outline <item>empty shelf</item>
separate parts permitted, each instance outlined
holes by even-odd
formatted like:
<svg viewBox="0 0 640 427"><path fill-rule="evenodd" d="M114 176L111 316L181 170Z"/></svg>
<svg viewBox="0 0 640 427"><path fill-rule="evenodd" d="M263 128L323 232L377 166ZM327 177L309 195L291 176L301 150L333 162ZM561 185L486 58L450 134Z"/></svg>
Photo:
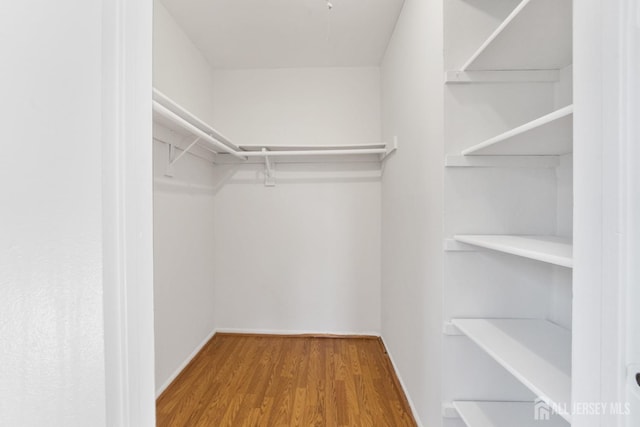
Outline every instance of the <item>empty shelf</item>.
<svg viewBox="0 0 640 427"><path fill-rule="evenodd" d="M560 155L572 152L573 126L573 105L565 107L518 127L464 150L462 155L527 155L531 156L550 155Z"/></svg>
<svg viewBox="0 0 640 427"><path fill-rule="evenodd" d="M515 255L561 266L571 268L573 264L572 257L572 244L570 239L554 236L536 236L514 235L457 235L453 237L457 241L501 252Z"/></svg>
<svg viewBox="0 0 640 427"><path fill-rule="evenodd" d="M571 403L571 331L544 320L534 319L453 319L452 323L460 330L546 403L569 407ZM570 414L560 413L562 417L570 422ZM521 425L516 422L510 425Z"/></svg>
<svg viewBox="0 0 640 427"><path fill-rule="evenodd" d="M523 0L507 18L481 46L462 67L460 71L479 70L527 70L560 69L572 63L572 0Z"/></svg>
<svg viewBox="0 0 640 427"><path fill-rule="evenodd" d="M569 424L559 416L554 414L550 414L549 420L541 421L536 421L536 408L534 402L487 402L457 401L452 403L462 419L468 427L538 427L542 426L547 427L569 427ZM538 415L542 415L543 409L539 409Z"/></svg>

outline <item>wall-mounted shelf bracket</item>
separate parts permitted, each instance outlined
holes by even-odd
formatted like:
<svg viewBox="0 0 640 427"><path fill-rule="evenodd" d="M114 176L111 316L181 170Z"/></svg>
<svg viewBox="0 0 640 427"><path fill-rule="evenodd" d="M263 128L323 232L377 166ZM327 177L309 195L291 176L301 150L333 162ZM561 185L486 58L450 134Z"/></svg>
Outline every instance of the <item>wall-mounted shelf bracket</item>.
<svg viewBox="0 0 640 427"><path fill-rule="evenodd" d="M169 144L169 161L165 170L165 176L172 177L175 175L175 164L195 146L201 138L198 137L185 149L179 155L175 156L176 149L173 144Z"/></svg>
<svg viewBox="0 0 640 427"><path fill-rule="evenodd" d="M391 144L387 144L386 147L386 152L382 154L380 154L380 160L383 161L398 149L398 137L394 135L393 141Z"/></svg>
<svg viewBox="0 0 640 427"><path fill-rule="evenodd" d="M269 156L264 156L265 162L265 186L272 187L276 185L275 178L275 174L274 165L271 160ZM261 152L265 153L267 152L267 148L262 148Z"/></svg>
<svg viewBox="0 0 640 427"><path fill-rule="evenodd" d="M450 321L446 321L443 325L443 335L450 336L460 336L464 335L464 333Z"/></svg>

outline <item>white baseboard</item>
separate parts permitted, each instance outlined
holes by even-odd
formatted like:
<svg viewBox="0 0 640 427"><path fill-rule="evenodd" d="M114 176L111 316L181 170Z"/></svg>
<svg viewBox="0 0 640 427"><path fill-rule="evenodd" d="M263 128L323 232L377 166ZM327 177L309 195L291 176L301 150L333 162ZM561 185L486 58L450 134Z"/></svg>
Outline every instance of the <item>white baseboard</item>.
<svg viewBox="0 0 640 427"><path fill-rule="evenodd" d="M386 350L396 375L399 381L409 405L413 415L413 417L419 427L423 427L423 424L422 424L415 406L408 392L404 382L395 362L392 354L383 337L381 337L382 342Z"/></svg>
<svg viewBox="0 0 640 427"><path fill-rule="evenodd" d="M177 377L186 367L191 361L202 349L212 338L218 331L215 328L193 351L178 367L174 372L156 391L156 400L166 389Z"/></svg>
<svg viewBox="0 0 640 427"><path fill-rule="evenodd" d="M349 336L369 336L380 337L380 332L367 332L360 331L356 332L342 331L329 331L307 330L284 330L280 329L276 330L268 329L232 328L219 328L215 331L219 333L242 334L253 334L276 335L334 335L338 336L342 335Z"/></svg>

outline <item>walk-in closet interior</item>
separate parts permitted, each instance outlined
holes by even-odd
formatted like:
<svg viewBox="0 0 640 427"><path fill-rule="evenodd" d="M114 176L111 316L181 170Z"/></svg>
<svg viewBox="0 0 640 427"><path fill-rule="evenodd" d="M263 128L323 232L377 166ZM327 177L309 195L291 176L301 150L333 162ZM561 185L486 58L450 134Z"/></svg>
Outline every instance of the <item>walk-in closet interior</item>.
<svg viewBox="0 0 640 427"><path fill-rule="evenodd" d="M339 2L330 9L326 1L157 1L154 12L154 231L156 359L156 382L160 393L214 332L281 334L320 334L381 335L381 178L384 167L393 161L394 134L382 135L380 63L402 5L401 1Z"/></svg>
<svg viewBox="0 0 640 427"><path fill-rule="evenodd" d="M442 1L360 0L233 1L157 0L154 4L154 225L156 384L159 396L214 333L368 335L381 336L417 423L425 426L512 427L571 426L573 279L573 12L571 0L446 0Z"/></svg>
<svg viewBox="0 0 640 427"><path fill-rule="evenodd" d="M640 0L24 0L1 2L0 19L2 149L0 173L0 426L17 427L352 427L640 427Z"/></svg>

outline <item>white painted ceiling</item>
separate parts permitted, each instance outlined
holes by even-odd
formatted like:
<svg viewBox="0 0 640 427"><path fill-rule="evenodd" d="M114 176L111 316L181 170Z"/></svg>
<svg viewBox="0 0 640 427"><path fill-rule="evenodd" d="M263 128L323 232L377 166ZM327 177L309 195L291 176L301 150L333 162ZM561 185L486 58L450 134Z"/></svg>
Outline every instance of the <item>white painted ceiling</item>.
<svg viewBox="0 0 640 427"><path fill-rule="evenodd" d="M215 68L273 68L296 67L351 66L370 66L379 64L385 51L404 0L330 0L334 7L328 11L326 0L161 0L165 6L190 38Z"/></svg>

